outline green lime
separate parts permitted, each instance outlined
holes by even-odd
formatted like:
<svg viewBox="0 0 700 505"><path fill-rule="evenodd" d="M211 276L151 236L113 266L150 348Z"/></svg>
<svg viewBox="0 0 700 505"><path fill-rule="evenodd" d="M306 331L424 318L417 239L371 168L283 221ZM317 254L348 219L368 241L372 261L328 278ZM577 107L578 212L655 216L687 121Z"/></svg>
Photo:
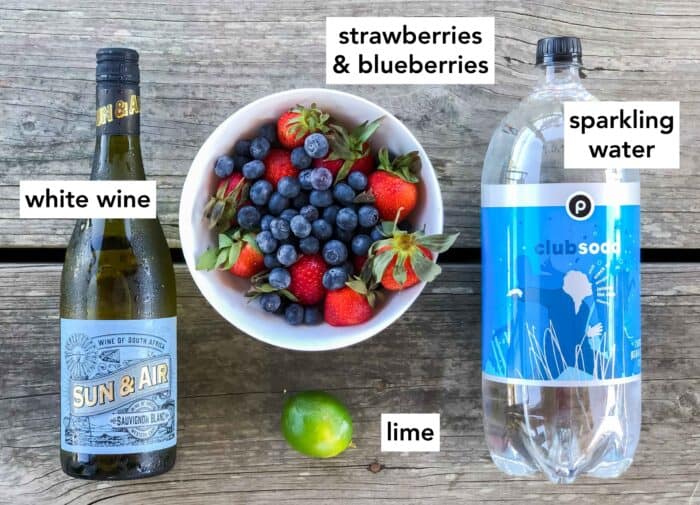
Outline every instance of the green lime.
<svg viewBox="0 0 700 505"><path fill-rule="evenodd" d="M352 437L352 419L346 407L336 398L328 393L316 391L306 391L298 394L286 400L282 414L281 425L282 432L289 445L301 453L312 457L323 458L333 457L341 453L350 445Z"/></svg>

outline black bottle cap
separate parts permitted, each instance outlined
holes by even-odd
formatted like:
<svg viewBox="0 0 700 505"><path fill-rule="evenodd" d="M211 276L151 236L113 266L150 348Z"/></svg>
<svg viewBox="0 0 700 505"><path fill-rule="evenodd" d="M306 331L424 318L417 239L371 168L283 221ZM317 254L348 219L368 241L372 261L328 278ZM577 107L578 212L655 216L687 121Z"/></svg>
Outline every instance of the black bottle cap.
<svg viewBox="0 0 700 505"><path fill-rule="evenodd" d="M138 60L139 56L137 51L127 48L100 48L96 54L96 80L98 83L103 82L114 82L138 84L140 79Z"/></svg>
<svg viewBox="0 0 700 505"><path fill-rule="evenodd" d="M537 41L536 62L537 65L544 64L549 64L559 62L567 62L581 64L582 60L582 49L580 39L576 37L547 37Z"/></svg>

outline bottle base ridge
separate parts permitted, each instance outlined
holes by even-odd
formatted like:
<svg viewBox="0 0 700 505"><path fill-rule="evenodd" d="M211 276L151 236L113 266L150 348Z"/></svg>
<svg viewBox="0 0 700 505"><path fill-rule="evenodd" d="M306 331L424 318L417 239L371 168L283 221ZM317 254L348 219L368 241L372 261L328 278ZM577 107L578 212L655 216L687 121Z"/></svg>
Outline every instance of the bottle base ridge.
<svg viewBox="0 0 700 505"><path fill-rule="evenodd" d="M143 453L120 455L99 455L76 453L61 450L61 464L63 472L72 477L88 480L133 480L157 476L172 469L176 461L176 448L171 448Z"/></svg>
<svg viewBox="0 0 700 505"><path fill-rule="evenodd" d="M611 385L582 387L526 386L492 381L482 378L484 405L484 424L487 443L493 463L507 475L523 477L543 473L552 483L572 483L580 475L602 478L614 478L620 476L631 465L639 438L641 418L641 380Z"/></svg>

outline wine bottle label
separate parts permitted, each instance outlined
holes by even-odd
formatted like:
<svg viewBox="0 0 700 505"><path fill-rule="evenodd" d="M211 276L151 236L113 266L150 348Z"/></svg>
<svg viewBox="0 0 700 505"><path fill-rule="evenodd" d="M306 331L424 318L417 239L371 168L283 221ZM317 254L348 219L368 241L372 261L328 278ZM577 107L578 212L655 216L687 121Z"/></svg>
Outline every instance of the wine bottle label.
<svg viewBox="0 0 700 505"><path fill-rule="evenodd" d="M96 118L97 135L109 134L122 135L138 135L140 131L140 123L139 119L140 111L139 87L132 84L102 83L98 85L96 99L97 103Z"/></svg>
<svg viewBox="0 0 700 505"><path fill-rule="evenodd" d="M640 318L639 212L639 185L635 183L601 184L531 184L485 185L482 192L482 295L484 299L482 319L482 370L490 380L527 385L586 386L637 380L641 371Z"/></svg>
<svg viewBox="0 0 700 505"><path fill-rule="evenodd" d="M176 444L177 408L176 317L156 319L130 320L87 320L61 319L61 424L60 428L61 448L67 451L94 454L119 454L142 453L171 447Z"/></svg>

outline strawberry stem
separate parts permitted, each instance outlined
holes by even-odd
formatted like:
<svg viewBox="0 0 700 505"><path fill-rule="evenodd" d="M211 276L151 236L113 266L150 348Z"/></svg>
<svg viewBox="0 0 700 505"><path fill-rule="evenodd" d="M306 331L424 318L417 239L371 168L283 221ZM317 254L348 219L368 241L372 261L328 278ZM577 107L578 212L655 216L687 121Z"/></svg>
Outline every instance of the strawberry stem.
<svg viewBox="0 0 700 505"><path fill-rule="evenodd" d="M387 148L381 148L378 154L379 164L378 169L392 174L406 181L414 184L418 182L421 169L421 161L418 151L413 151L396 157L391 162Z"/></svg>
<svg viewBox="0 0 700 505"><path fill-rule="evenodd" d="M342 126L333 124L331 127L334 131L330 140L331 146L331 154L328 159L331 160L345 160L336 177L336 183L345 179L354 164L357 160L369 155L370 151L369 146L366 145L371 137L377 131L384 117L380 117L370 122L366 121L354 128L352 131L348 132Z"/></svg>
<svg viewBox="0 0 700 505"><path fill-rule="evenodd" d="M286 123L291 132L295 134L297 140L309 133L319 132L326 133L330 130L326 124L330 118L329 114L322 111L318 108L314 102L307 108L299 104L290 110L298 115Z"/></svg>

